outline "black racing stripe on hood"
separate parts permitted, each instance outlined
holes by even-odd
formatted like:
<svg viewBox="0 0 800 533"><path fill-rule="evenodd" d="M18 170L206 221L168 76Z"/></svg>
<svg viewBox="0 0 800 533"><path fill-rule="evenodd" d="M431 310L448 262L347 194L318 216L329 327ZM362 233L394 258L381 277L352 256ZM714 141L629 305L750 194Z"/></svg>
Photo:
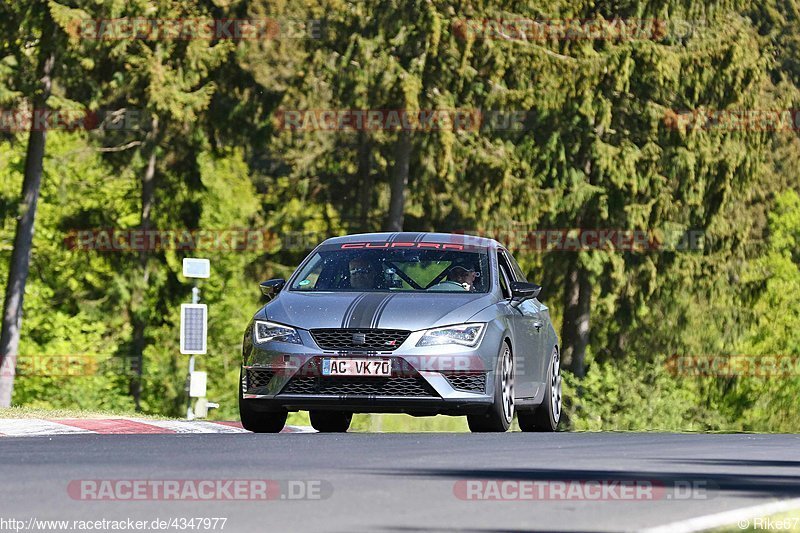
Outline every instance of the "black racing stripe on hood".
<svg viewBox="0 0 800 533"><path fill-rule="evenodd" d="M384 293L366 293L366 297L360 300L351 313L349 322L342 327L348 328L370 328L374 317L380 305L391 296Z"/></svg>
<svg viewBox="0 0 800 533"><path fill-rule="evenodd" d="M344 328L346 327L350 320L351 315L354 309L362 299L364 299L367 295L366 293L362 293L357 296L348 306L345 311L342 318L341 327Z"/></svg>
<svg viewBox="0 0 800 533"><path fill-rule="evenodd" d="M389 303L396 294L392 294L383 300L378 308L375 313L372 320L371 325L372 328L377 328L379 325L380 319L385 309Z"/></svg>

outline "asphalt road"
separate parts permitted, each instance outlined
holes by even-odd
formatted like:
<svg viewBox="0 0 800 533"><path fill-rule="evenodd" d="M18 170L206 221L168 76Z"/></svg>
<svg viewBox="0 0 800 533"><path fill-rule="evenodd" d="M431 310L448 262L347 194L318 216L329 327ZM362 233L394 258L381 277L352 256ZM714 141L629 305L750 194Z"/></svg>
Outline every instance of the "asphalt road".
<svg viewBox="0 0 800 533"><path fill-rule="evenodd" d="M0 519L35 520L145 520L200 517L226 518L224 531L434 532L455 531L634 531L683 519L779 499L800 498L800 435L725 435L605 433L512 434L477 434L79 435L0 439ZM270 488L269 499L234 501L99 501L88 499L103 495L100 483L83 494L75 486L82 480L114 480L113 497L126 497L118 480L311 480L309 484L280 489L284 499ZM629 489L612 488L604 497L623 496L623 500L595 500L597 486L614 487L616 481ZM479 497L517 497L515 487L523 491L523 501L474 500ZM249 487L243 494L257 499L264 496ZM302 489L315 498L297 500ZM513 480L513 484L496 484L490 480ZM204 526L194 531L212 531Z"/></svg>

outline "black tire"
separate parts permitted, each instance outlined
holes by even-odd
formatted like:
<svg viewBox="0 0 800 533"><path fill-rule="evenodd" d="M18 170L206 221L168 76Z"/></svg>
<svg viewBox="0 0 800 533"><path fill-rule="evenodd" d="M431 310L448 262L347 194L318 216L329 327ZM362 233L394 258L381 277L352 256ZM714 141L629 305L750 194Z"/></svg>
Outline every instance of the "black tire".
<svg viewBox="0 0 800 533"><path fill-rule="evenodd" d="M518 421L520 429L524 432L553 432L557 430L561 417L561 389L560 358L558 350L554 347L549 363L547 377L547 383L543 402L534 411L518 412Z"/></svg>
<svg viewBox="0 0 800 533"><path fill-rule="evenodd" d="M345 433L349 428L353 415L352 413L335 411L315 411L313 410L309 412L310 422L313 428L322 433Z"/></svg>
<svg viewBox="0 0 800 533"><path fill-rule="evenodd" d="M267 411L261 412L253 409L248 405L250 401L246 400L240 400L239 407L241 422L244 429L256 433L278 433L284 428L288 414L287 410Z"/></svg>
<svg viewBox="0 0 800 533"><path fill-rule="evenodd" d="M506 432L513 421L514 411L514 373L513 354L509 345L503 341L499 351L497 367L495 374L494 401L492 405L485 414L467 416L468 425L472 432Z"/></svg>
<svg viewBox="0 0 800 533"><path fill-rule="evenodd" d="M288 413L285 409L263 410L258 410L254 407L254 403L260 400L245 400L242 396L242 386L240 377L239 394L239 408L240 418L243 428L254 433L279 433L285 426Z"/></svg>

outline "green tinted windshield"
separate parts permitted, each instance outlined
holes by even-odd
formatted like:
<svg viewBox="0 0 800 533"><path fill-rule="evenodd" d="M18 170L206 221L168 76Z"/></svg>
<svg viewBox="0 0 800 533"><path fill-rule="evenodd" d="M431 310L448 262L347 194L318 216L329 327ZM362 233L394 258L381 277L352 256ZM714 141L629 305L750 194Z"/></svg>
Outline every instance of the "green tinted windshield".
<svg viewBox="0 0 800 533"><path fill-rule="evenodd" d="M488 292L488 255L485 250L477 251L385 249L327 250L321 249L303 266L291 284L291 290L304 291L369 291Z"/></svg>

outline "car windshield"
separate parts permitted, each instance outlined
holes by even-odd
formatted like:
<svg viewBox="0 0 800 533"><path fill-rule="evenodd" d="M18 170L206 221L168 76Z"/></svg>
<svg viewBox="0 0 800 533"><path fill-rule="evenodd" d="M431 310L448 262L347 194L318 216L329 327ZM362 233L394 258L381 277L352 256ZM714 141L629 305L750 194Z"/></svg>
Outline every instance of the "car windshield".
<svg viewBox="0 0 800 533"><path fill-rule="evenodd" d="M420 243L416 246L430 245L431 249L364 248L342 249L341 245L321 247L301 269L291 285L291 290L308 292L319 291L367 291L438 292L488 292L489 281L488 268L488 255L485 249L475 248L469 251L431 248L435 243Z"/></svg>

